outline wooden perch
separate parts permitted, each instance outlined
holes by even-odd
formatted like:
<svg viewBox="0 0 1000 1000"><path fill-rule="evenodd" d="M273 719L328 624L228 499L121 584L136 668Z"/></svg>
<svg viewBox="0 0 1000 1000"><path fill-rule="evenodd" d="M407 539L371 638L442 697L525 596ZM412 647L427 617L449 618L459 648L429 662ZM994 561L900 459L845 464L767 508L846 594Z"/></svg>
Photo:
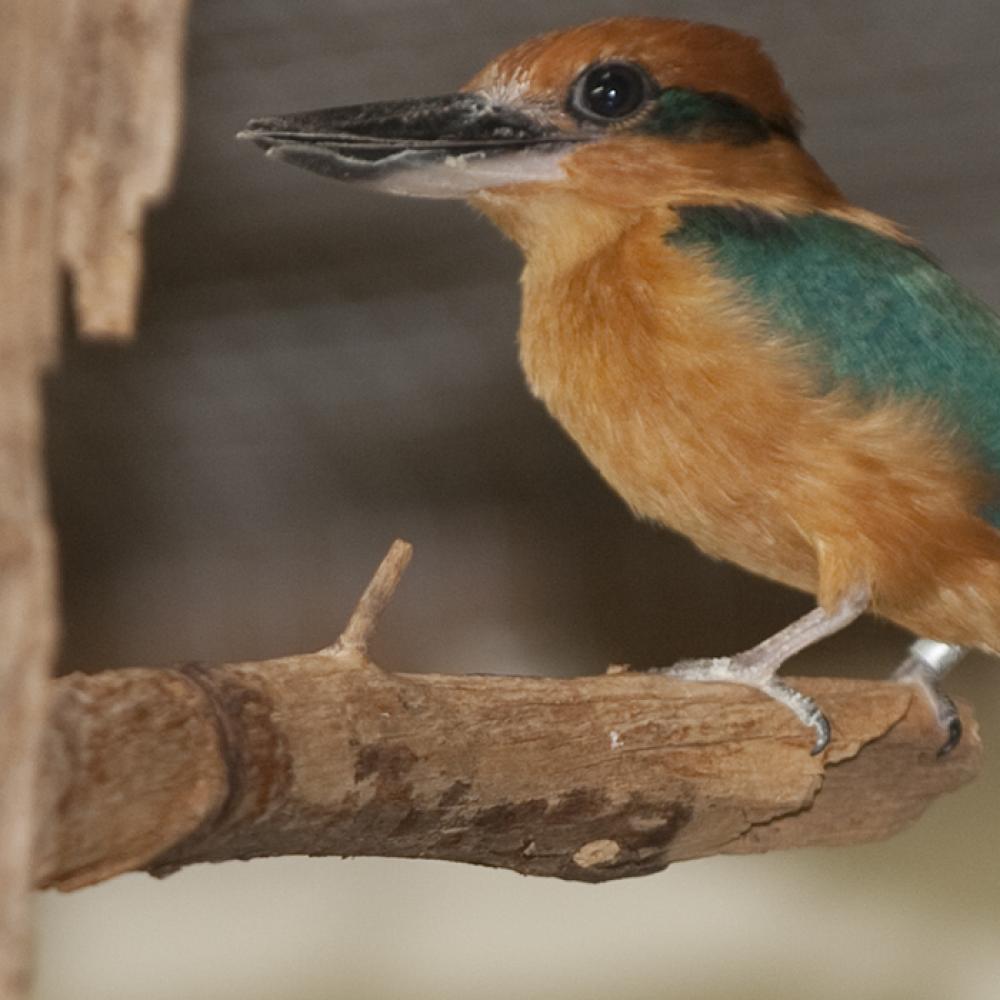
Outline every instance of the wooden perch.
<svg viewBox="0 0 1000 1000"><path fill-rule="evenodd" d="M899 684L850 680L795 680L827 710L833 726L833 744L820 759L809 755L811 739L788 712L753 691L732 686L691 684L629 672L566 680L500 676L405 675L384 672L365 657L367 639L409 556L409 547L396 543L337 644L319 653L254 663L123 670L56 681L43 762L44 817L36 853L36 885L75 889L135 868L161 875L195 862L289 854L439 858L508 868L527 874L599 881L654 872L674 861L722 853L757 852L795 846L862 842L890 836L917 817L933 798L972 779L980 764L977 726L963 706L966 739L950 757L938 759L939 734L921 700Z"/></svg>

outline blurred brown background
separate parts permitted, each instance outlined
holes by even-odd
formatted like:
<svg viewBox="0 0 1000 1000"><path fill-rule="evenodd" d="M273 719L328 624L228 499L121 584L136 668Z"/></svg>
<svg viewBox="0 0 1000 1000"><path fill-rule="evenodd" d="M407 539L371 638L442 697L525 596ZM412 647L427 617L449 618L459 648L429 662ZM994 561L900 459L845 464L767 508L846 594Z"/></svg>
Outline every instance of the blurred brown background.
<svg viewBox="0 0 1000 1000"><path fill-rule="evenodd" d="M582 673L622 660L642 666L743 648L808 608L808 599L697 556L686 542L634 521L523 387L516 359L518 254L488 225L459 203L402 201L347 189L274 163L232 137L251 115L453 90L498 51L541 30L620 12L713 20L763 37L805 114L808 146L855 201L902 221L985 300L1000 307L1000 9L979 0L677 1L667 6L611 2L412 3L405 0L195 0L191 22L185 143L175 193L148 225L148 272L140 339L126 348L66 343L64 363L49 385L51 491L62 546L65 669L260 657L318 648L330 641L393 536L415 543L415 560L374 645L377 660L389 669ZM1000 996L999 758L992 750L986 774L895 842L858 849L693 863L638 882L602 887L569 886L429 863L290 860L194 869L161 883L137 875L70 897L43 897L39 998L600 997L943 997L976 1000ZM904 635L867 622L802 657L792 670L884 674L906 647ZM1000 670L978 657L956 677L951 689L976 701L988 746L1000 741Z"/></svg>

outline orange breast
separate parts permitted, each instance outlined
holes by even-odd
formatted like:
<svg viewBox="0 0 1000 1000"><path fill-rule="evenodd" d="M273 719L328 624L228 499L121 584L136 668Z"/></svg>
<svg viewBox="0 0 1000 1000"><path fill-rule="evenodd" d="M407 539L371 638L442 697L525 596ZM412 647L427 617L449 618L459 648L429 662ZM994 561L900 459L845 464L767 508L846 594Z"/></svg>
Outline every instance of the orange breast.
<svg viewBox="0 0 1000 1000"><path fill-rule="evenodd" d="M527 380L605 478L636 513L681 531L707 552L808 590L816 586L814 549L786 511L786 491L767 488L767 479L789 482L795 475L780 431L789 418L788 396L802 397L804 381L798 372L779 368L755 337L739 337L739 317L714 307L715 282L694 263L668 251L660 236L667 226L664 219L649 218L562 275L549 255L544 263L530 261L525 273L521 350Z"/></svg>

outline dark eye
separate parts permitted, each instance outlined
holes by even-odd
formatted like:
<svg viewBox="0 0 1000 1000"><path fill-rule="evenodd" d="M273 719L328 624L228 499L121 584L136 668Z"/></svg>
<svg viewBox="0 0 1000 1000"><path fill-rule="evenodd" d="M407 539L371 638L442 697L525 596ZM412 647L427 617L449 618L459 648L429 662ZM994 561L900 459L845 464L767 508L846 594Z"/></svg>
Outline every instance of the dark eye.
<svg viewBox="0 0 1000 1000"><path fill-rule="evenodd" d="M573 86L569 100L570 109L591 120L612 121L627 117L639 108L652 91L651 83L645 72L632 64L620 62L609 62L590 67L582 73Z"/></svg>

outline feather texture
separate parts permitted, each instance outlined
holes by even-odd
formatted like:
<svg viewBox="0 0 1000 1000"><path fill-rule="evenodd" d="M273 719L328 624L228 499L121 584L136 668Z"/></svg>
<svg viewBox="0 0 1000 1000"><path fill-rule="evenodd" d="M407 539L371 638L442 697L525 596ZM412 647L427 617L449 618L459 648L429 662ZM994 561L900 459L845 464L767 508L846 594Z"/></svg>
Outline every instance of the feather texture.
<svg viewBox="0 0 1000 1000"><path fill-rule="evenodd" d="M707 553L814 594L829 609L860 584L872 590L874 610L916 633L951 642L1000 650L1000 533L977 513L991 500L991 476L943 424L935 404L913 395L865 400L847 384L832 385L811 344L776 328L772 316L739 280L724 274L708 253L663 238L683 226L682 215L666 206L640 211L602 204L563 190L533 194L529 205L501 195L479 204L525 248L520 355L529 383L603 476L639 515L682 532Z"/></svg>
<svg viewBox="0 0 1000 1000"><path fill-rule="evenodd" d="M943 431L994 475L1000 475L1000 319L920 250L846 220L818 212L792 216L760 211L748 205L730 206L685 206L679 210L681 225L665 237L674 246L704 253L769 318L768 336L786 336L807 349L809 362L825 390L841 387L867 405L898 398L931 404L940 414ZM986 514L994 524L1000 524L1000 496L994 496Z"/></svg>

